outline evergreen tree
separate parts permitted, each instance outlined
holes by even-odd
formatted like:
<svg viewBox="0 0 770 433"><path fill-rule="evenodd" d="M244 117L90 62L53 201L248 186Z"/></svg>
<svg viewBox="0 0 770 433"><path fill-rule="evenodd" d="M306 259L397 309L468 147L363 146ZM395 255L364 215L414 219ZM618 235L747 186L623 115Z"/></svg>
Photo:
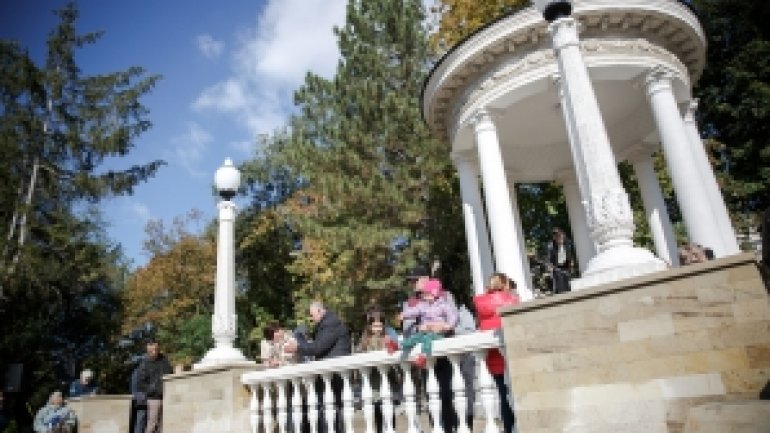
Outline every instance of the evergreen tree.
<svg viewBox="0 0 770 433"><path fill-rule="evenodd" d="M289 269L299 277L300 287L296 292L297 307L302 311L310 298L321 298L345 314L360 310L369 302L391 303L405 285L405 277L414 266L432 261L428 208L431 191L439 184L446 183L449 170L448 149L432 138L420 117L419 96L431 59L423 22L424 14L420 0L352 0L348 3L346 25L336 30L341 57L335 77L331 81L310 73L294 97L300 113L291 120L291 137L271 158L276 164L287 168L299 184L298 189L280 210L299 235L301 250ZM459 198L444 203L443 213L459 212ZM454 230L462 235L462 225Z"/></svg>
<svg viewBox="0 0 770 433"><path fill-rule="evenodd" d="M156 161L119 171L107 171L102 167L106 159L125 156L131 149L137 136L151 126L139 98L151 90L158 79L135 67L120 72L89 76L82 73L75 60L76 51L98 40L100 33L77 34L75 24L78 15L74 4L57 11L60 21L49 36L45 64L37 65L20 45L6 41L0 42L0 197L0 221L4 230L0 243L0 306L1 322L0 363L23 362L26 371L34 372L25 386L39 394L31 403L36 406L44 401L46 393L61 380L72 376L78 364L110 350L112 333L119 325L120 306L116 291L120 289L127 269L120 250L105 237L103 220L93 205L106 196L130 193L135 185L150 178L163 162Z"/></svg>
<svg viewBox="0 0 770 433"><path fill-rule="evenodd" d="M759 214L770 206L770 29L767 24L770 20L770 5L766 2L738 2L726 0L698 0L694 2L707 35L708 47L706 68L696 88L695 95L700 99L699 108L701 130L707 142L728 207L739 228L757 224Z"/></svg>

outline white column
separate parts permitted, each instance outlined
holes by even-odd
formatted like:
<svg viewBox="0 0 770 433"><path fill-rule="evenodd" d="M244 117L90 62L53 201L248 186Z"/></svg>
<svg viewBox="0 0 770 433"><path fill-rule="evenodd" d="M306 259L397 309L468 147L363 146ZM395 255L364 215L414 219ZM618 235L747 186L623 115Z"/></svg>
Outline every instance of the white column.
<svg viewBox="0 0 770 433"><path fill-rule="evenodd" d="M593 241L590 236L585 213L577 180L573 171L570 170L557 176L557 180L562 186L568 213L573 242L575 247L579 270L583 274L591 258L596 254L596 250Z"/></svg>
<svg viewBox="0 0 770 433"><path fill-rule="evenodd" d="M452 158L458 172L459 177L467 246L473 286L475 295L484 293L487 280L493 272L492 257L489 244L489 236L487 228L485 214L482 204L478 181L478 170L476 160L466 153L453 153Z"/></svg>
<svg viewBox="0 0 770 433"><path fill-rule="evenodd" d="M722 243L721 231L713 214L697 165L693 160L690 143L676 102L671 83L671 73L664 68L656 67L651 70L646 79L647 93L655 120L674 188L690 241L709 248L721 247Z"/></svg>
<svg viewBox="0 0 770 433"><path fill-rule="evenodd" d="M526 282L525 272L521 265L518 248L512 243L516 236L516 227L514 218L511 211L512 207L501 153L495 126L488 112L481 109L474 117L474 126L479 162L483 183L486 206L488 213L494 255L497 271L504 273L517 282ZM527 301L533 298L531 287L521 283L518 291L522 300Z"/></svg>
<svg viewBox="0 0 770 433"><path fill-rule="evenodd" d="M641 149L639 153L629 159L633 166L642 198L650 230L658 257L672 266L679 266L679 261L677 244L672 225L654 167L650 149Z"/></svg>
<svg viewBox="0 0 770 433"><path fill-rule="evenodd" d="M239 349L233 346L237 329L237 317L235 309L235 276L234 253L234 222L236 210L235 204L229 200L223 200L218 203L219 215L219 226L217 244L217 258L214 313L212 317L212 332L215 343L215 347L209 350L201 361L194 365L194 370L223 364L239 363L252 365L253 362L248 361Z"/></svg>
<svg viewBox="0 0 770 433"><path fill-rule="evenodd" d="M520 265L523 270L524 281L516 281L518 287L522 285L530 288L533 287L526 242L523 232L515 184L515 178L511 174L507 174L509 194L511 205L511 210L514 221L516 235L512 242L518 251L518 257L520 261Z"/></svg>
<svg viewBox="0 0 770 433"><path fill-rule="evenodd" d="M572 153L583 200L586 208L588 226L598 252L589 262L581 279L573 281L573 290L664 269L666 265L649 251L634 246L632 240L634 228L632 213L626 192L623 188L593 88L579 46L576 21L571 17L557 19L549 26L558 63L564 94L564 108L568 124L568 135L572 135Z"/></svg>
<svg viewBox="0 0 770 433"><path fill-rule="evenodd" d="M691 148L690 152L700 175L700 179L720 229L722 244L720 248L714 248L715 256L720 257L739 253L740 249L732 222L710 162L700 135L695 117L698 104L696 99L688 104L683 120Z"/></svg>

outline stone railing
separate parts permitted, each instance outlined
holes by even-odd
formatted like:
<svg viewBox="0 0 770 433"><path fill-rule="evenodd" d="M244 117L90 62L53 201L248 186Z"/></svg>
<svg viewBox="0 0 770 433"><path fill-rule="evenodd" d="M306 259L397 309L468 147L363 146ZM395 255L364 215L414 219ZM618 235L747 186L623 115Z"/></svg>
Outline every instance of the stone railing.
<svg viewBox="0 0 770 433"><path fill-rule="evenodd" d="M390 355L385 351L376 351L247 373L241 376L242 383L250 389L250 423L252 433L260 431L273 432L277 423L278 433L300 432L303 421L308 421L311 433L318 433L318 420L323 415L328 432L334 432L335 407L331 383L336 374L342 379L342 417L345 433L352 433L358 429L366 433L374 433L375 392L380 395L383 433L394 433L396 429L410 433L418 433L418 399L419 377L414 377L410 362L420 351L419 345L406 355L401 350ZM452 372L451 386L456 414L467 414L469 397L460 366L462 358L471 353L476 359L476 385L467 389L477 389L483 409L483 433L494 433L499 431L494 419L497 413L497 391L484 361L487 350L501 347L499 334L491 330L433 341L432 355L428 357L425 389L427 396L427 407L433 421L441 419L440 413L439 386L434 369L437 357L447 357L451 364ZM406 419L399 416L394 426L394 396L396 391L388 377L392 368L400 370L399 381L396 385ZM364 423L354 422L354 404L353 377L360 378L360 397ZM460 415L458 433L468 433L472 427L467 425L466 416ZM323 407L319 403L319 395L315 388L320 383L324 384L322 393ZM374 374L379 376L379 390L372 386ZM442 432L438 423L434 423L432 433ZM303 403L307 409L303 412Z"/></svg>

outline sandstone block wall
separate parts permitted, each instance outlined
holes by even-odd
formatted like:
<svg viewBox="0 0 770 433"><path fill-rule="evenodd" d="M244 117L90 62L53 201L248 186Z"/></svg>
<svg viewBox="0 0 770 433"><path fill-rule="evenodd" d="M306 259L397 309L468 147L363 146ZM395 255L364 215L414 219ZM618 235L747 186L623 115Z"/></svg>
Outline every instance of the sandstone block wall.
<svg viewBox="0 0 770 433"><path fill-rule="evenodd" d="M251 431L249 424L249 403L250 395L247 388L240 382L240 376L244 373L259 368L255 365L250 367L240 366L225 366L164 376L163 433L242 433Z"/></svg>
<svg viewBox="0 0 770 433"><path fill-rule="evenodd" d="M76 415L78 420L78 433L125 433L129 431L131 399L131 395L94 395L68 399L67 403Z"/></svg>
<svg viewBox="0 0 770 433"><path fill-rule="evenodd" d="M682 433L691 408L714 402L756 400L761 387L770 379L770 303L752 254L745 254L661 272L621 282L539 300L503 311L504 341L519 433L565 432L578 433Z"/></svg>

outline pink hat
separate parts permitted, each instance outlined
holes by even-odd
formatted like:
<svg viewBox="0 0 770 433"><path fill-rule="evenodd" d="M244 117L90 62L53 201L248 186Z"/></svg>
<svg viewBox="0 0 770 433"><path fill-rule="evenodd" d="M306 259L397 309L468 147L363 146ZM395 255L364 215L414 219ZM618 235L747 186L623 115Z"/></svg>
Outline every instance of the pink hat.
<svg viewBox="0 0 770 433"><path fill-rule="evenodd" d="M443 289L440 280L436 279L429 279L423 283L420 291L431 294L435 297L439 297L442 293Z"/></svg>

